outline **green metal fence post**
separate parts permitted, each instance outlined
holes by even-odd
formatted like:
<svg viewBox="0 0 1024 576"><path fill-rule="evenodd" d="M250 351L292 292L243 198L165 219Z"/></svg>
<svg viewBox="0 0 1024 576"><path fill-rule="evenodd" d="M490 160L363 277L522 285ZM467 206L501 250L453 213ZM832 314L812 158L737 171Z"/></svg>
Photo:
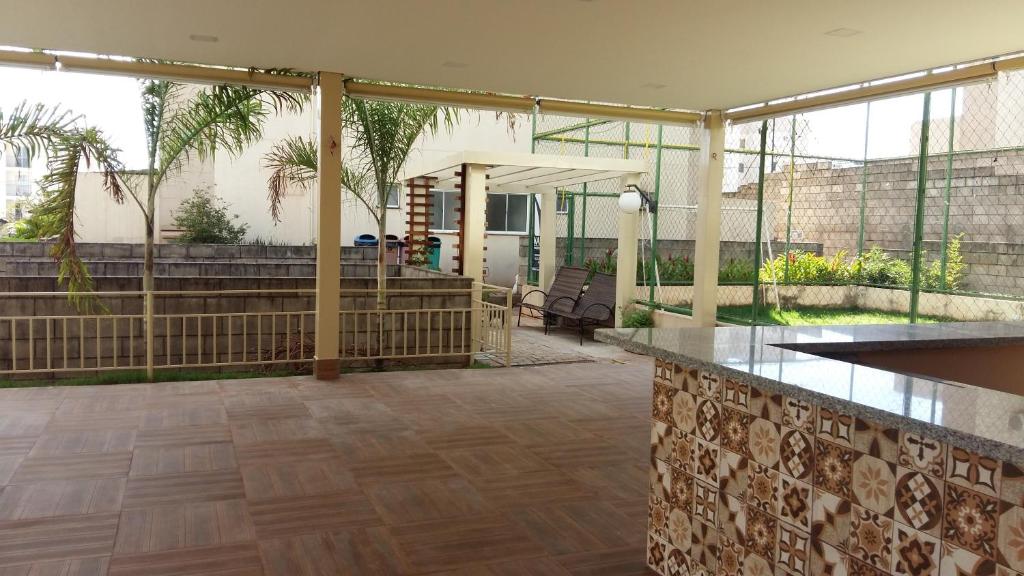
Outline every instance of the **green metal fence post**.
<svg viewBox="0 0 1024 576"><path fill-rule="evenodd" d="M655 264L649 267L649 301L654 303L655 297L655 283L658 279L655 274L655 269L658 252L658 228L659 214L657 210L652 214L651 227L651 254L652 262ZM662 159L663 125L658 125L657 132L657 144L655 160L655 174L653 196L653 201L657 204L660 194Z"/></svg>
<svg viewBox="0 0 1024 576"><path fill-rule="evenodd" d="M763 232L762 228L764 197L765 171L766 165L767 121L763 121L761 126L760 137L759 172L758 176L757 199L755 230L754 267L751 324L758 325L760 305L760 292L759 273L761 266L761 245Z"/></svg>
<svg viewBox="0 0 1024 576"><path fill-rule="evenodd" d="M580 246L580 254L579 261L581 265L586 263L586 244L587 234L586 230L587 218L587 203L588 187L587 183L583 183L582 188L582 206L581 223ZM585 132L584 156L589 158L590 138L590 130L591 126L588 118L588 122L584 128Z"/></svg>
<svg viewBox="0 0 1024 576"><path fill-rule="evenodd" d="M946 277L948 258L947 254L949 235L951 180L953 172L953 158L955 127L955 115L957 87L951 89L950 100L950 111L948 125L949 131L947 145L946 178L945 182L943 212L943 227L941 245L940 286L943 291L947 289Z"/></svg>
<svg viewBox="0 0 1024 576"><path fill-rule="evenodd" d="M784 258L784 284L789 284L789 268L792 221L792 214L794 190L795 166L795 145L797 116L793 114L791 123L789 169L788 188L787 215L786 232Z"/></svg>
<svg viewBox="0 0 1024 576"><path fill-rule="evenodd" d="M568 191L557 192L563 195L563 200L565 200L567 210L566 215L566 226L567 230L566 235L565 260L565 264L570 266L573 265L575 229L575 195Z"/></svg>
<svg viewBox="0 0 1024 576"><path fill-rule="evenodd" d="M918 314L923 251L923 230L926 186L927 182L930 120L930 111L931 93L927 91L924 95L921 130L918 177L917 182L916 209L914 234L912 273L910 291L910 323L916 323L918 319Z"/></svg>
<svg viewBox="0 0 1024 576"><path fill-rule="evenodd" d="M527 284L537 282L537 278L533 268L535 243L535 197L532 193L528 195L528 235L527 258ZM531 154L535 153L536 147L536 143L537 113L535 108L532 115L531 138Z"/></svg>
<svg viewBox="0 0 1024 576"><path fill-rule="evenodd" d="M866 111L864 137L864 148L860 196L859 217L858 248L858 257L864 254L865 224L866 202L866 196L868 180L868 163L869 139L871 108L871 102L866 103Z"/></svg>

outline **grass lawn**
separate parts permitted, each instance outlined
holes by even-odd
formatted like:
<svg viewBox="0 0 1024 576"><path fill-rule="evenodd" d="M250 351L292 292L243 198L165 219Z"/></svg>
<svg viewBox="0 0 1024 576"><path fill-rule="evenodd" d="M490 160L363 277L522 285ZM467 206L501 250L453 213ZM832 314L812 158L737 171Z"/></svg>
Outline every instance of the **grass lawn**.
<svg viewBox="0 0 1024 576"><path fill-rule="evenodd" d="M909 322L909 314L865 309L847 308L806 307L778 310L773 305L760 308L758 322L764 324L774 324L790 326L807 325L877 324L904 324ZM720 316L727 321L731 319L750 323L752 316L751 306L731 306L729 307L719 307L718 311ZM933 316L919 316L919 323L933 323L951 320Z"/></svg>

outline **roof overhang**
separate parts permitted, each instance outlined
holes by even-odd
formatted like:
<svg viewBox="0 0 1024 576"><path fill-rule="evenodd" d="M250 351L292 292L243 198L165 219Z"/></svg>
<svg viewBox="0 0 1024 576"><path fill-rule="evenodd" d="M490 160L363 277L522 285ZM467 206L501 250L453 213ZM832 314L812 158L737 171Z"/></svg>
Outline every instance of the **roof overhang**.
<svg viewBox="0 0 1024 576"><path fill-rule="evenodd" d="M435 187L442 189L454 188L460 179L459 173L464 164L482 165L487 167L488 185L491 192L518 194L539 193L550 193L556 190L586 183L613 179L632 174L645 174L648 170L648 163L642 160L560 156L553 155L474 151L463 151L437 161L426 163L407 172L407 178L430 178L435 180Z"/></svg>

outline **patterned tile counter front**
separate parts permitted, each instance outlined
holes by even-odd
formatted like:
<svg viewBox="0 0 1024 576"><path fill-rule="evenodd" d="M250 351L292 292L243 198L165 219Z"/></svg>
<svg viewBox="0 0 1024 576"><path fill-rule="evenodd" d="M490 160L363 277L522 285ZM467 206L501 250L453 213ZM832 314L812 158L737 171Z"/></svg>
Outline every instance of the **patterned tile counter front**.
<svg viewBox="0 0 1024 576"><path fill-rule="evenodd" d="M923 389L919 378L894 391L905 400L903 411L888 410L889 401L861 402L822 392L807 394L807 386L789 384L786 378L750 377L760 369L744 353L772 359L772 367L809 360L808 355L784 350L775 358L759 345L733 348L725 337L716 344L662 355L651 349L631 349L655 355L647 561L650 568L661 575L831 576L852 575L1021 575L1024 571L1024 472L1019 453L1024 445L1024 433L1015 437L1013 424L1003 420L995 427L975 426L960 418L985 406L985 402L956 406L956 397L943 406L941 390L933 390L930 412L914 406ZM811 365L818 380L846 384L847 374L838 370L843 362L829 361L833 364ZM621 331L606 331L599 339L624 345ZM928 434L930 430L942 431L944 421L960 427L949 434ZM1006 395L996 395L1006 409L1017 409Z"/></svg>
<svg viewBox="0 0 1024 576"><path fill-rule="evenodd" d="M654 387L648 565L661 575L709 574L763 576L775 574L812 575L942 574L947 575L1017 574L1024 570L1024 475L1019 467L957 447L752 386L684 364L657 360Z"/></svg>

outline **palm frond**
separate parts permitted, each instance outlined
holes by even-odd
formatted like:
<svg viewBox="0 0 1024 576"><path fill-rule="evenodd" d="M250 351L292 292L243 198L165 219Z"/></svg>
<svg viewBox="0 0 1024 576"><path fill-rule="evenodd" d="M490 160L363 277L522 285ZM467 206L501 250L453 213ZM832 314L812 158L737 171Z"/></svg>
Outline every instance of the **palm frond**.
<svg viewBox="0 0 1024 576"><path fill-rule="evenodd" d="M5 144L16 152L26 149L30 157L35 157L47 146L72 128L79 117L67 110L62 110L58 107L47 107L40 104L30 105L23 101L7 114L0 110L0 147Z"/></svg>
<svg viewBox="0 0 1024 576"><path fill-rule="evenodd" d="M119 175L125 169L118 158L118 150L110 146L100 130L93 128L86 128L66 134L55 140L49 148L48 173L39 181L44 200L35 207L34 214L40 216L39 220L46 223L46 228L40 231L42 236L56 236L57 240L51 250L51 256L58 265L58 283L67 286L70 300L80 308L92 309L96 301L87 294L92 291L93 283L87 268L77 252L75 222L75 208L79 169L95 166L100 172L104 188L117 203L123 203L126 194Z"/></svg>
<svg viewBox="0 0 1024 576"><path fill-rule="evenodd" d="M317 177L317 146L311 139L300 137L288 137L274 145L271 150L264 155L262 163L263 167L270 169L271 173L268 179L268 199L272 217L275 222L280 222L280 215L281 203L287 192L290 185L296 185L305 188Z"/></svg>

